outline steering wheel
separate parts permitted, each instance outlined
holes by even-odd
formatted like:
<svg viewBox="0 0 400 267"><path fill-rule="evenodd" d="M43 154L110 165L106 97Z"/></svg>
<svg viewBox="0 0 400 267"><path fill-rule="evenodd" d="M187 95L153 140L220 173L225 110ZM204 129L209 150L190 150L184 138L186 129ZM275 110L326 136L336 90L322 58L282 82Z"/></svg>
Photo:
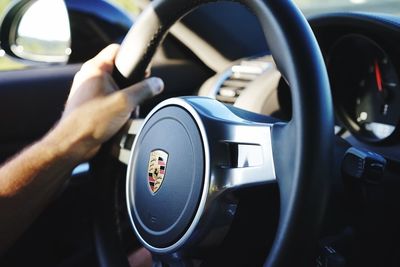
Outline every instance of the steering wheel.
<svg viewBox="0 0 400 267"><path fill-rule="evenodd" d="M122 146L119 152L127 162L126 202L132 228L138 240L152 253L155 266L188 266L200 251L217 247L224 235L215 234L231 222L222 220L229 206L229 195L244 188L270 184L278 184L280 197L280 210L278 226L273 244L265 261L265 266L312 266L315 249L328 193L333 152L333 115L329 85L325 66L318 45L306 20L290 0L236 0L251 10L258 18L264 31L269 48L280 71L290 85L292 97L293 112L292 119L286 123L224 105L214 99L198 97L185 97L169 99L159 104L148 114L136 136L132 150L128 151ZM155 52L170 27L183 16L199 6L214 1L204 0L155 0L145 9L127 35L116 58L114 77L121 85L142 79ZM106 193L108 185L103 183L101 199L107 199L98 206L103 213L96 227L98 256L101 266L122 266L126 265L111 216L114 208L110 203L110 193ZM109 181L114 174L103 170L103 162L94 166L95 174ZM125 137L133 133L132 126L124 130Z"/></svg>

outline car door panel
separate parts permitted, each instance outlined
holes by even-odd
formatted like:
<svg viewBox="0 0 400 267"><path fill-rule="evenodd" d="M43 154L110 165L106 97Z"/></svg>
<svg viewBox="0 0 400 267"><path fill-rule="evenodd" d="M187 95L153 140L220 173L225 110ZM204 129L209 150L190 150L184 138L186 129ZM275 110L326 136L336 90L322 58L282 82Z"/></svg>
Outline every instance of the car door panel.
<svg viewBox="0 0 400 267"><path fill-rule="evenodd" d="M0 123L1 127L0 136L0 161L4 161L8 157L13 154L27 144L32 142L37 139L49 130L55 123L61 115L74 75L79 69L81 65L67 65L65 66L51 66L39 68L13 71L0 72Z"/></svg>
<svg viewBox="0 0 400 267"><path fill-rule="evenodd" d="M0 123L1 127L0 136L0 162L2 162L25 146L40 138L53 126L60 117L72 83L74 75L80 68L81 64L75 64L63 66L52 66L40 68L5 72L0 72ZM179 62L173 61L164 61L153 65L152 70L152 75L160 77L164 80L166 88L165 92L157 98L144 104L142 108L141 116L145 116L148 111L157 103L164 99L175 96L191 94L201 86L202 82L210 76L211 72L205 67L195 62L184 60Z"/></svg>

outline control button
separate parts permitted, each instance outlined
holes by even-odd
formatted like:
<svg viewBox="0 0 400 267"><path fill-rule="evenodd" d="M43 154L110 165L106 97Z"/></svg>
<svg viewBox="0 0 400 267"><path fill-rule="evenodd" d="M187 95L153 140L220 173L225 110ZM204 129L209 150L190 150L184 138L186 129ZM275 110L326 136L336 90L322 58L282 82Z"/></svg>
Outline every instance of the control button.
<svg viewBox="0 0 400 267"><path fill-rule="evenodd" d="M353 146L347 150L343 159L342 166L342 171L344 175L359 179L367 183L376 184L380 183L384 172L385 168L387 162L385 158L380 155L376 153L355 148Z"/></svg>

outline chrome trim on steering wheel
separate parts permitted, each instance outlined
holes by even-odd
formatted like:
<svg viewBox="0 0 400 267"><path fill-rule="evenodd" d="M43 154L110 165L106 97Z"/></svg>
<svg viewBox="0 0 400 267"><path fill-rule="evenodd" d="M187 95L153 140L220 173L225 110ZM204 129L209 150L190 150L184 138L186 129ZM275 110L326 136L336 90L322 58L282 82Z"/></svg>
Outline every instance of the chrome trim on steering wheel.
<svg viewBox="0 0 400 267"><path fill-rule="evenodd" d="M272 125L247 121L240 118L233 113L224 105L214 99L199 97L188 97L186 98L175 98L164 101L155 107L146 118L135 140L128 164L126 187L127 204L130 220L136 235L143 245L154 253L168 253L176 251L190 241L196 232L203 227L204 218L208 218L213 206L218 204L219 197L225 193L244 187L268 183L276 181L275 170L272 151L271 131ZM132 218L136 206L131 188L133 181L134 152L138 145L139 137L145 125L154 114L167 106L177 106L188 112L197 125L202 140L204 152L204 181L199 204L188 228L180 238L170 246L164 247L156 247L148 243L140 234Z"/></svg>

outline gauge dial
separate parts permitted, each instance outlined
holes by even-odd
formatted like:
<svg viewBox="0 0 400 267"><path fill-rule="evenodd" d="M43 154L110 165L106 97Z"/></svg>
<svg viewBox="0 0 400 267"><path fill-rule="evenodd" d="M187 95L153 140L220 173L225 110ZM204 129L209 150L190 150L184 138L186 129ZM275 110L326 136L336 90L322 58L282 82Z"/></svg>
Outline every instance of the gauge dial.
<svg viewBox="0 0 400 267"><path fill-rule="evenodd" d="M366 141L375 142L384 140L390 137L395 131L400 118L400 89L398 76L395 68L386 52L370 39L359 35L347 35L338 41L333 47L329 56L328 69L329 69L335 105L339 117L349 130L354 133L356 137Z"/></svg>

